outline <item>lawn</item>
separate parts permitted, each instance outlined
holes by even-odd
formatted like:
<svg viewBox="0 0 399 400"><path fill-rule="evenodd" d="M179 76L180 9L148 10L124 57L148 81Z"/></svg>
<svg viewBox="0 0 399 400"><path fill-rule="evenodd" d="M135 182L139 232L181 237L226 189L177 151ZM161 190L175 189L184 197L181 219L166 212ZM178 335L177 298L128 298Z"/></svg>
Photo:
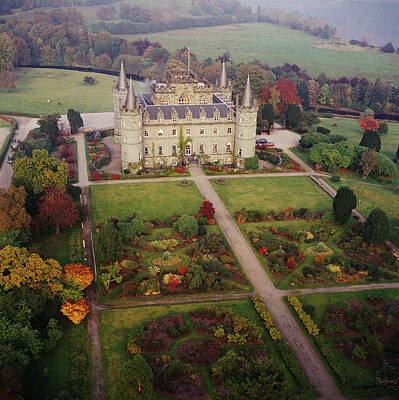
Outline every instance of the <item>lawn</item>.
<svg viewBox="0 0 399 400"><path fill-rule="evenodd" d="M197 212L202 202L202 197L194 184L185 187L179 186L178 182L160 182L158 183L133 183L109 185L96 185L91 187L91 199L92 215L94 223L102 223L112 217L120 219L135 213L142 219L153 219L156 217L170 217L176 214L180 215L185 214L193 214Z"/></svg>
<svg viewBox="0 0 399 400"><path fill-rule="evenodd" d="M399 72L397 66L399 56L361 49L357 51L347 51L335 49L315 47L314 42L327 43L327 41L314 37L303 32L276 25L263 23L240 24L170 31L151 34L123 35L121 36L130 40L146 37L152 41L158 41L172 53L176 48L188 47L201 59L214 58L228 51L235 63L252 61L257 59L272 66L281 65L285 63L297 64L314 77L324 71L329 77L352 76L366 76L372 79L379 77L397 84L399 80Z"/></svg>
<svg viewBox="0 0 399 400"><path fill-rule="evenodd" d="M348 315L338 309L336 321L340 320L346 327L344 334L329 335L325 334L328 346L334 354L336 365L348 382L344 384L333 374L343 393L347 397L363 397L377 395L383 395L387 391L375 384L375 372L381 364L377 361L367 362L357 362L346 352L348 348L353 348L353 343L359 343L359 339L364 335L367 337L373 329L370 322L374 322L377 314L377 320L388 318L391 312L396 315L393 307L398 307L399 295L397 289L386 289L384 290L372 290L357 292L351 292L324 294L316 294L297 296L307 310L310 305L314 307L312 318L324 334L324 323L331 319L326 319L325 313L334 304L347 302L352 310ZM397 320L392 327L387 329L387 325L377 328L375 333L386 349L385 357L388 361L397 350L397 340L388 338L392 331L399 328ZM375 303L370 302L366 297L371 296L376 299ZM396 301L396 305L392 302L385 299ZM310 339L315 344L314 340Z"/></svg>
<svg viewBox="0 0 399 400"><path fill-rule="evenodd" d="M117 376L118 370L126 360L126 345L128 340L139 326L157 318L175 314L182 314L184 323L188 326L189 334L195 337L201 337L199 333L194 332L194 328L189 315L189 312L201 309L211 304L232 308L235 313L250 320L263 327L262 322L249 300L242 301L230 301L219 303L175 305L167 306L159 306L147 308L122 309L117 311L107 310L101 312L102 336L104 362L108 391L111 392L117 381ZM269 357L277 362L282 362L276 346L272 341L269 336L265 333L263 337ZM303 390L303 395L292 377L286 369L286 373L296 394L295 399L314 399L313 394L308 390ZM195 368L196 373L200 372L205 378L205 383L208 388L213 386L207 371L206 367ZM174 354L177 346L173 344L169 349L168 354ZM169 397L158 395L157 398L162 399L169 399ZM183 338L176 341L180 343L186 339ZM252 347L262 347L262 345L252 345Z"/></svg>
<svg viewBox="0 0 399 400"><path fill-rule="evenodd" d="M55 113L66 114L68 109L72 108L84 113L107 112L113 111L112 87L117 77L107 75L84 72L49 69L19 68L16 72L17 81L16 88L7 92L0 90L0 112L14 112L44 115L51 113ZM86 75L94 76L97 82L94 86L84 84L83 80ZM140 90L138 82L135 89Z"/></svg>
<svg viewBox="0 0 399 400"><path fill-rule="evenodd" d="M350 182L349 181L336 183L329 181L327 182L337 190L340 186L348 186L353 190L361 204L356 209L366 217L368 216L372 209L379 207L386 212L389 218L391 227L390 239L399 245L399 240L398 236L399 230L399 189L396 187L380 187L361 184L363 183Z"/></svg>
<svg viewBox="0 0 399 400"><path fill-rule="evenodd" d="M231 213L244 208L249 209L274 210L281 210L288 207L299 208L308 208L314 210L331 209L331 199L317 186L308 177L268 177L266 178L251 178L227 179L227 185L217 185L213 179L211 182L217 193Z"/></svg>

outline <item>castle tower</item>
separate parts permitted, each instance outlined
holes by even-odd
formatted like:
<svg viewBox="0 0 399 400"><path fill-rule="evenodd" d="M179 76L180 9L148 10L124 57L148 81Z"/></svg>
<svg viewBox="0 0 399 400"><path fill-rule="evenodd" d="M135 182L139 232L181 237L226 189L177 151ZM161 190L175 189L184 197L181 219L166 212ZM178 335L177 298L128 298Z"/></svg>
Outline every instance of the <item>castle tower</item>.
<svg viewBox="0 0 399 400"><path fill-rule="evenodd" d="M121 116L120 112L122 108L125 103L126 98L128 89L128 85L124 68L123 60L121 66L120 72L116 86L113 89L114 113L114 140L116 144L121 144L121 132L120 134L121 126Z"/></svg>
<svg viewBox="0 0 399 400"><path fill-rule="evenodd" d="M120 128L121 152L122 157L121 159L122 169L131 169L131 173L137 171L139 167L139 163L143 160L144 147L142 131L142 112L137 98L135 94L132 80L130 78L125 104L121 111L121 130Z"/></svg>
<svg viewBox="0 0 399 400"><path fill-rule="evenodd" d="M232 97L232 84L231 80L228 80L226 65L225 61L223 61L221 70L217 83L218 92L228 101L231 101Z"/></svg>
<svg viewBox="0 0 399 400"><path fill-rule="evenodd" d="M244 167L244 159L252 157L255 155L256 134L257 114L258 108L255 100L253 99L249 75L248 77L246 85L240 105L237 102L236 111L235 147L236 165L241 168Z"/></svg>

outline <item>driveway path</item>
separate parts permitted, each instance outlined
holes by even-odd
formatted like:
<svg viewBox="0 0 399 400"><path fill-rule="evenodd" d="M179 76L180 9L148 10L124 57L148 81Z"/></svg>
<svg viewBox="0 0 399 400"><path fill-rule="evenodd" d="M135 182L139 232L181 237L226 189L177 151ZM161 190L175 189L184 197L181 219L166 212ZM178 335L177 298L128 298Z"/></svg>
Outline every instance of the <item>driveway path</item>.
<svg viewBox="0 0 399 400"><path fill-rule="evenodd" d="M37 123L38 119L29 118L25 117L12 117L17 121L18 125L18 129L15 134L13 139L24 141L30 131L31 130L37 127ZM13 143L9 148L0 171L0 188L7 188L10 186L13 174L13 170L11 165L7 163L8 158L11 154L11 148L13 147Z"/></svg>
<svg viewBox="0 0 399 400"><path fill-rule="evenodd" d="M88 173L86 153L84 134L83 133L79 133L79 134L73 136L75 139L77 143L77 152L79 172L79 181L77 185L83 188L85 187L89 187L90 183L88 179Z"/></svg>
<svg viewBox="0 0 399 400"><path fill-rule="evenodd" d="M283 301L279 290L275 288L267 274L225 206L211 185L208 179L200 179L203 174L202 169L195 167L191 167L190 171L193 179L203 196L214 204L216 211L215 217L218 223L248 276L254 287L266 304L283 336L293 348L297 356L299 362L311 383L319 395L326 400L337 400L344 399L334 381L294 318Z"/></svg>

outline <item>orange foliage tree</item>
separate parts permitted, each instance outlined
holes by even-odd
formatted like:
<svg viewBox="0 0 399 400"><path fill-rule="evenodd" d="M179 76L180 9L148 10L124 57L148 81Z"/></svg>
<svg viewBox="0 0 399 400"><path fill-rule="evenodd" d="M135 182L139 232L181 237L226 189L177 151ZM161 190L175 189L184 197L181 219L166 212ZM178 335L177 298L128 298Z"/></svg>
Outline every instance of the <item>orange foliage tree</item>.
<svg viewBox="0 0 399 400"><path fill-rule="evenodd" d="M379 123L374 119L371 117L366 117L365 119L358 122L358 124L364 132L374 132L378 131L379 127Z"/></svg>
<svg viewBox="0 0 399 400"><path fill-rule="evenodd" d="M85 266L81 264L70 263L64 267L66 279L70 279L76 284L80 286L84 289L90 285L94 278L94 276L89 266Z"/></svg>
<svg viewBox="0 0 399 400"><path fill-rule="evenodd" d="M75 324L79 324L86 316L90 311L90 307L87 300L84 297L75 302L67 301L63 304L61 308L61 312L65 315Z"/></svg>

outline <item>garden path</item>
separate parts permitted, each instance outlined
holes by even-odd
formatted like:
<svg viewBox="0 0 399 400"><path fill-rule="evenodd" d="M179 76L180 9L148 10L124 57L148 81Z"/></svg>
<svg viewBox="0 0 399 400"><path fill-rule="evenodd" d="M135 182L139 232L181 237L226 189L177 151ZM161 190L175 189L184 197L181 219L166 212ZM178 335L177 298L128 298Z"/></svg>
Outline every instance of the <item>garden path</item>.
<svg viewBox="0 0 399 400"><path fill-rule="evenodd" d="M204 198L212 202L216 210L215 218L248 276L255 288L266 304L274 319L276 324L289 344L293 347L299 362L305 373L316 391L323 399L330 400L337 400L344 399L333 379L318 356L293 316L288 309L281 297L280 291L276 289L253 251L225 206L211 185L208 179L199 179L205 173L198 167L191 167L190 171L193 179Z"/></svg>

